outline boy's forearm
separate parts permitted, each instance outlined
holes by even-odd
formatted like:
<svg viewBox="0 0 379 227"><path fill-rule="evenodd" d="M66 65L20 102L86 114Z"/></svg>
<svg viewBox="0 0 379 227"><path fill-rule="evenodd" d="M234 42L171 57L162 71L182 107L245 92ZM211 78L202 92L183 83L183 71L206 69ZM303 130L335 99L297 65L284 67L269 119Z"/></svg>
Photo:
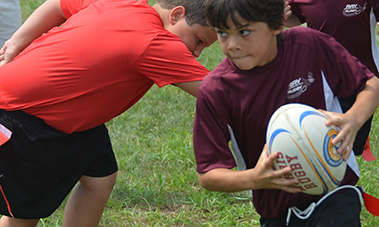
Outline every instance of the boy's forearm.
<svg viewBox="0 0 379 227"><path fill-rule="evenodd" d="M40 7L36 9L17 31L14 34L11 39L15 44L20 51L22 50L37 38L54 27L62 24L66 19L61 9L60 0L48 0L43 3Z"/></svg>
<svg viewBox="0 0 379 227"><path fill-rule="evenodd" d="M289 16L286 21L285 26L286 27L291 27L298 26L302 24L298 17L292 14L292 15Z"/></svg>
<svg viewBox="0 0 379 227"><path fill-rule="evenodd" d="M195 81L191 82L187 82L177 83L175 85L177 86L189 94L195 97L197 97L198 92L201 81Z"/></svg>
<svg viewBox="0 0 379 227"><path fill-rule="evenodd" d="M352 114L360 125L363 125L366 120L375 112L379 104L379 79L375 76L373 77L367 81L366 86L357 96L356 100L353 106L347 112L348 114Z"/></svg>
<svg viewBox="0 0 379 227"><path fill-rule="evenodd" d="M249 181L249 175L248 171L237 171L226 169L213 169L208 172L204 173L199 173L198 176L199 182L201 186L209 190L215 191L226 192L236 192L241 191L248 190L252 189L251 185L251 181Z"/></svg>

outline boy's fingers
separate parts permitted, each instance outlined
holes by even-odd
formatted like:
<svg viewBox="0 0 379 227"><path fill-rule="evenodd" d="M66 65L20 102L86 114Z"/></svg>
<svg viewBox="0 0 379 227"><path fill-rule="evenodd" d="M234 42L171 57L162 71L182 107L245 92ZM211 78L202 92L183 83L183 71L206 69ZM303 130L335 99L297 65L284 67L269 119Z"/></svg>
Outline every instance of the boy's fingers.
<svg viewBox="0 0 379 227"><path fill-rule="evenodd" d="M332 113L321 109L317 109L322 113L328 118L325 122L325 125L328 126L335 125L339 125L339 118L334 116L336 115Z"/></svg>
<svg viewBox="0 0 379 227"><path fill-rule="evenodd" d="M277 159L277 154L278 153L274 152L269 155L268 154L267 144L265 144L263 149L262 152L261 156L265 157L264 163L265 167L271 167L276 159Z"/></svg>
<svg viewBox="0 0 379 227"><path fill-rule="evenodd" d="M344 145L343 143L345 139L346 135L344 132L345 131L340 131L332 140L332 142L331 140L332 145L339 145L339 147L344 147L346 146L346 142ZM342 144L339 144L340 143Z"/></svg>
<svg viewBox="0 0 379 227"><path fill-rule="evenodd" d="M327 116L329 119L326 120L325 123L326 126L330 126L334 125L337 126L341 124L342 123L340 118L332 116L332 115L329 116L331 117Z"/></svg>
<svg viewBox="0 0 379 227"><path fill-rule="evenodd" d="M288 166L284 168L276 171L275 175L277 176L275 177L283 178L285 177L283 176L292 172L292 168Z"/></svg>
<svg viewBox="0 0 379 227"><path fill-rule="evenodd" d="M292 168L288 166L282 169L272 171L271 175L273 187L277 189L283 190L292 193L296 193L300 192L300 189L293 187L295 185L299 183L299 180L295 178L291 179L286 179L285 176L286 175L292 172ZM278 156L279 155L275 152L268 156L267 145L265 145L263 150L262 153L263 156L267 157L264 163L266 169L267 168L272 168L273 165Z"/></svg>
<svg viewBox="0 0 379 227"><path fill-rule="evenodd" d="M352 150L350 147L347 147L345 151L345 155L344 153L343 158L346 162L347 160L351 154Z"/></svg>
<svg viewBox="0 0 379 227"><path fill-rule="evenodd" d="M301 191L299 188L293 187L299 183L299 180L295 178L291 179L286 179L283 177L282 177L274 180L274 181L277 186L276 186L278 189L286 191L292 193L297 193Z"/></svg>
<svg viewBox="0 0 379 227"><path fill-rule="evenodd" d="M345 152L343 156L343 159L346 161L350 155L353 150L352 151L353 145L353 143L351 142L346 142L344 141L338 149L337 152L339 154L343 154L341 153Z"/></svg>
<svg viewBox="0 0 379 227"><path fill-rule="evenodd" d="M271 164L275 163L274 162L277 158L277 153L273 152L275 153L270 154L272 155L267 156L266 162L269 162Z"/></svg>

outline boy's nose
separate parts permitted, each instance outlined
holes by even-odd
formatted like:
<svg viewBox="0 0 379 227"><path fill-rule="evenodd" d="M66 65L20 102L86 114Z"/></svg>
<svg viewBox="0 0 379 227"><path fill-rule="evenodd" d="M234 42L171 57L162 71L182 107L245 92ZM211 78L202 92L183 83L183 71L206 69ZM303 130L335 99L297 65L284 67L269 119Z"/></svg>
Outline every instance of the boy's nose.
<svg viewBox="0 0 379 227"><path fill-rule="evenodd" d="M200 56L202 51L204 48L195 48L197 49L193 50L192 54L196 57L199 57Z"/></svg>
<svg viewBox="0 0 379 227"><path fill-rule="evenodd" d="M239 49L239 41L237 37L229 37L227 44L228 44L228 49L230 50L234 50Z"/></svg>

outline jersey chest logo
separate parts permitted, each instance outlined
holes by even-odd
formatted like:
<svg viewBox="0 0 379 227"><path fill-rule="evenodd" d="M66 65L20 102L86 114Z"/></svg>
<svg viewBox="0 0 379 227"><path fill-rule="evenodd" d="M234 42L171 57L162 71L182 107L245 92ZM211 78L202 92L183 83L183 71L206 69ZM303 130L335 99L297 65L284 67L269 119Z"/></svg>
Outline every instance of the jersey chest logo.
<svg viewBox="0 0 379 227"><path fill-rule="evenodd" d="M366 3L362 6L358 4L347 4L343 10L343 15L347 17L350 17L355 16L360 14L366 9L367 5L367 3Z"/></svg>
<svg viewBox="0 0 379 227"><path fill-rule="evenodd" d="M300 96L305 92L306 92L308 88L315 80L312 73L310 72L308 72L307 78L303 78L301 77L294 80L289 83L287 93L287 99L292 99L296 98Z"/></svg>

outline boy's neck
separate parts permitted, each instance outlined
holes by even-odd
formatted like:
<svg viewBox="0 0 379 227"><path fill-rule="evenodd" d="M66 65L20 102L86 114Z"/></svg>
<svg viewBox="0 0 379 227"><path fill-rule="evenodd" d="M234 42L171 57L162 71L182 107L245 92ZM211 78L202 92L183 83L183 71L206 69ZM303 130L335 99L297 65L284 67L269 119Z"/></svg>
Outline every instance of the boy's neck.
<svg viewBox="0 0 379 227"><path fill-rule="evenodd" d="M157 3L152 6L155 10L156 10L160 17L162 22L163 27L166 28L166 27L169 23L169 16L171 11L167 9L164 9Z"/></svg>

